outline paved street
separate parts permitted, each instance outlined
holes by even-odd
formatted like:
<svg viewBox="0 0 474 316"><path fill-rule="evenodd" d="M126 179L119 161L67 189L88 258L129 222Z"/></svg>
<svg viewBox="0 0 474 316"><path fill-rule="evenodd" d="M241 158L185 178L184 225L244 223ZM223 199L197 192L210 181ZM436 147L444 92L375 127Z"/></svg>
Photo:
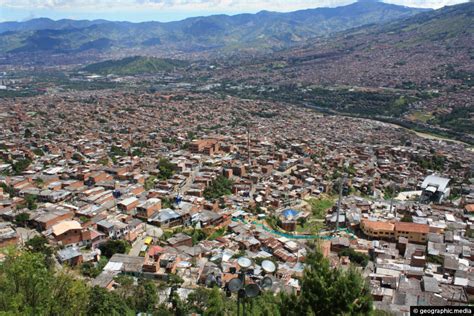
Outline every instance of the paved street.
<svg viewBox="0 0 474 316"><path fill-rule="evenodd" d="M143 245L144 245L144 241L147 236L153 237L155 239L160 238L163 233L162 229L151 225L146 224L146 233L139 237L137 239L132 245L132 247L129 253L129 255L134 256L138 256Z"/></svg>
<svg viewBox="0 0 474 316"><path fill-rule="evenodd" d="M37 232L38 231L29 228L19 227L18 226L16 230L18 234L19 235L21 244L23 244L33 237L41 235Z"/></svg>

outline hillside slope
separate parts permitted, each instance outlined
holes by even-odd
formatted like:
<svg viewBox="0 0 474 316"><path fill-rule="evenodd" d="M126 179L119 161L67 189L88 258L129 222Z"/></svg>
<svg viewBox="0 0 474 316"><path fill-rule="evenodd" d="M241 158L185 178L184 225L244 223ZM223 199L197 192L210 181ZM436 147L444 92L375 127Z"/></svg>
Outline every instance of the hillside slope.
<svg viewBox="0 0 474 316"><path fill-rule="evenodd" d="M474 142L474 55L474 3L466 3L424 13L383 25L366 26L342 32L331 38L312 40L296 49L291 49L243 64L228 64L210 74L218 82L245 82L247 86L260 87L258 91L245 91L245 97L262 97L301 103L345 114L372 117L404 124L410 126L414 124L421 129L428 130L436 126L436 132L454 134L459 138ZM271 93L261 92L265 86L271 86Z"/></svg>
<svg viewBox="0 0 474 316"><path fill-rule="evenodd" d="M171 71L177 68L182 68L188 65L188 62L184 61L169 59L164 59L148 57L135 56L133 57L129 57L118 60L109 60L92 64L83 68L81 70L93 73L106 75L108 74L125 75L148 74Z"/></svg>
<svg viewBox="0 0 474 316"><path fill-rule="evenodd" d="M190 18L181 21L165 23L155 22L131 23L127 22L91 21L76 21L68 20L52 21L47 19L35 20L20 23L14 22L0 23L0 53L26 53L46 51L63 52L79 52L90 49L107 50L112 48L129 49L145 48L168 49L187 52L214 49L221 49L231 51L237 48L244 48L254 50L282 48L305 40L312 37L372 23L381 23L417 14L423 10L388 4L371 0L365 0L350 5L334 8L321 8L282 13L263 11L256 14L242 14L231 16L224 15Z"/></svg>

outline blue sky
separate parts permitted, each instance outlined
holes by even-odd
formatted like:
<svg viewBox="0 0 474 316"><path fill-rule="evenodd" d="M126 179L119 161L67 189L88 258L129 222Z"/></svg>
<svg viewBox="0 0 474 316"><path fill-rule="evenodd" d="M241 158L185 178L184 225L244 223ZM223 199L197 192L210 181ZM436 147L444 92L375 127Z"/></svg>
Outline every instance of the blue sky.
<svg viewBox="0 0 474 316"><path fill-rule="evenodd" d="M32 18L47 17L54 19L68 18L75 19L94 19L125 20L134 22L155 20L160 21L171 21L183 19L187 17L225 13L223 14L253 13L262 10L267 10L285 12L308 8L341 6L354 2L353 0L230 0L0 0L0 21L24 21ZM438 8L463 2L467 0L384 0L385 2L414 7L433 8Z"/></svg>

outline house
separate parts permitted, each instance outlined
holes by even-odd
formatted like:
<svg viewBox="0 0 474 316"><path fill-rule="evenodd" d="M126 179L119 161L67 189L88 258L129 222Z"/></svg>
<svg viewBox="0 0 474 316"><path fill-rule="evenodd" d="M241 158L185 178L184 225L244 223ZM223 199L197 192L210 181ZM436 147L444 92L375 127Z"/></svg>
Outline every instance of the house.
<svg viewBox="0 0 474 316"><path fill-rule="evenodd" d="M181 246L185 246L192 247L193 245L193 241L191 237L187 235L182 233L178 233L167 240L167 241L170 246L175 248Z"/></svg>
<svg viewBox="0 0 474 316"><path fill-rule="evenodd" d="M113 219L109 219L105 220L106 219L98 221L97 224L97 230L104 233L108 238L117 239L123 239L129 232L129 226L121 221Z"/></svg>
<svg viewBox="0 0 474 316"><path fill-rule="evenodd" d="M82 227L80 223L74 220L67 220L69 221L64 221L54 225L51 229L52 230L52 234L55 240L63 245L77 245L81 244L82 240Z"/></svg>
<svg viewBox="0 0 474 316"><path fill-rule="evenodd" d="M394 224L389 222L379 221L374 221L363 219L361 222L361 228L365 235L373 238L382 239L390 239L395 237Z"/></svg>
<svg viewBox="0 0 474 316"><path fill-rule="evenodd" d="M163 209L150 218L148 220L149 223L156 225L160 227L171 227L178 226L182 224L182 216L173 210L168 208L167 209Z"/></svg>
<svg viewBox="0 0 474 316"><path fill-rule="evenodd" d="M82 263L83 261L83 256L82 254L77 247L68 247L58 251L57 255L58 261L62 264L67 264L71 267L76 266Z"/></svg>
<svg viewBox="0 0 474 316"><path fill-rule="evenodd" d="M2 248L8 246L12 246L17 244L19 240L19 236L10 223L6 222L8 223L0 223L0 248Z"/></svg>
<svg viewBox="0 0 474 316"><path fill-rule="evenodd" d="M449 185L450 179L441 177L433 174L425 178L425 179L421 185L422 193L420 199L421 203L430 203L428 202L441 203L445 198L449 197L450 191Z"/></svg>
<svg viewBox="0 0 474 316"><path fill-rule="evenodd" d="M224 219L222 215L212 211L204 210L198 214L198 221L200 222L201 226L202 227L213 226L217 226L222 223Z"/></svg>
<svg viewBox="0 0 474 316"><path fill-rule="evenodd" d="M96 172L90 175L87 181L90 184L96 184L100 182L110 181L113 180L113 177L105 172L101 171L97 172Z"/></svg>
<svg viewBox="0 0 474 316"><path fill-rule="evenodd" d="M190 144L188 149L193 153L202 153L211 156L218 152L220 148L219 149L219 144L217 140L215 139L201 139L197 140L193 140Z"/></svg>
<svg viewBox="0 0 474 316"><path fill-rule="evenodd" d="M85 246L89 246L93 249L98 247L99 245L105 241L106 241L106 235L103 233L93 228L89 227L88 229L82 231L82 239L83 243Z"/></svg>
<svg viewBox="0 0 474 316"><path fill-rule="evenodd" d="M427 243L427 241L429 230L429 225L425 224L412 223L406 222L396 222L395 225L395 238L402 237L406 237L410 242L421 243Z"/></svg>
<svg viewBox="0 0 474 316"><path fill-rule="evenodd" d="M70 220L74 217L74 213L64 209L52 209L48 210L48 208L45 213L35 218L34 218L33 222L36 223L38 229L41 230L46 230L50 228L54 225L58 223L66 220Z"/></svg>
<svg viewBox="0 0 474 316"><path fill-rule="evenodd" d="M120 211L124 213L129 213L136 208L139 204L139 200L135 197L129 197L117 203L117 206Z"/></svg>
<svg viewBox="0 0 474 316"><path fill-rule="evenodd" d="M37 195L38 201L43 202L57 203L61 201L63 201L71 197L72 193L68 191L64 190L54 190L56 191L50 190L43 190Z"/></svg>
<svg viewBox="0 0 474 316"><path fill-rule="evenodd" d="M152 198L138 205L136 211L136 216L140 218L146 219L150 218L150 217L161 209L161 200L158 198Z"/></svg>
<svg viewBox="0 0 474 316"><path fill-rule="evenodd" d="M105 270L105 269L93 280L92 281L92 286L96 286L108 289L108 290L112 290L115 283L114 278L121 272L119 271L115 271Z"/></svg>
<svg viewBox="0 0 474 316"><path fill-rule="evenodd" d="M142 273L142 268L145 260L143 257L135 256L131 256L124 254L117 254L119 253L113 255L110 259L108 264L104 268L104 270L110 270L106 267L110 265L114 266L122 273L131 275L136 276L140 276Z"/></svg>
<svg viewBox="0 0 474 316"><path fill-rule="evenodd" d="M438 282L436 278L427 276L423 276L421 284L424 291L427 292L438 293L441 291L439 287Z"/></svg>
<svg viewBox="0 0 474 316"><path fill-rule="evenodd" d="M397 240L401 238L401 237L406 238L408 242L421 243L427 243L429 230L429 225L425 224L414 223L404 222L395 222L395 223L380 221L373 221L365 219L361 221L361 228L364 233L365 234L370 237L380 239L393 239Z"/></svg>

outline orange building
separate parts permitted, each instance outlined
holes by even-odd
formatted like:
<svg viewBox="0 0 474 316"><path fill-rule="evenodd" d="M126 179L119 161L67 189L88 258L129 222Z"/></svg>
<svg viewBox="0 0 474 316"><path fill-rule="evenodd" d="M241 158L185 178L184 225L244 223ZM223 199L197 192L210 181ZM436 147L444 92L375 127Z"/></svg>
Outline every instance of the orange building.
<svg viewBox="0 0 474 316"><path fill-rule="evenodd" d="M220 150L218 140L214 139L199 139L201 140L196 140L192 141L189 148L192 153L203 153L212 156L212 155Z"/></svg>
<svg viewBox="0 0 474 316"><path fill-rule="evenodd" d="M361 228L364 233L365 234L370 237L382 239L397 239L400 237L404 237L408 239L408 241L418 243L427 243L427 236L430 230L429 225L425 224L412 223L406 222L394 222L396 223L377 221L371 221L366 219L361 221Z"/></svg>
<svg viewBox="0 0 474 316"><path fill-rule="evenodd" d="M405 222L396 222L395 225L395 229L396 237L406 237L409 241L414 242L423 243L427 242L427 236L429 232L429 225L425 224L421 224Z"/></svg>
<svg viewBox="0 0 474 316"><path fill-rule="evenodd" d="M361 224L361 228L364 233L365 234L370 237L377 238L385 239L394 238L395 236L395 232L394 230L395 226L393 223L387 222L378 221L362 220Z"/></svg>
<svg viewBox="0 0 474 316"><path fill-rule="evenodd" d="M52 227L52 232L54 237L57 242L63 245L78 244L82 242L82 227L79 222L72 220L64 221L57 224Z"/></svg>

